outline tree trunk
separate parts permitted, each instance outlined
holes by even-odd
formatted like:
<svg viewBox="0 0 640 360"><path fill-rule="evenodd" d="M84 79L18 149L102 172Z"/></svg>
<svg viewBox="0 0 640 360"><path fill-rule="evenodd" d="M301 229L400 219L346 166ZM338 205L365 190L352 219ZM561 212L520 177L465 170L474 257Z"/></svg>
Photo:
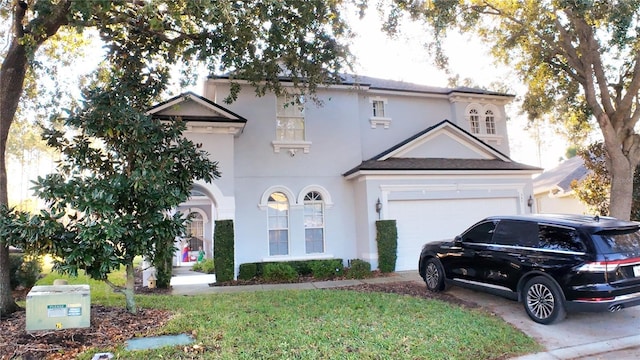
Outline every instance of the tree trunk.
<svg viewBox="0 0 640 360"><path fill-rule="evenodd" d="M626 220L630 219L633 200L633 176L634 166L631 165L629 159L623 155L619 149L606 149L609 156L609 173L611 177L610 202L609 209L609 215L621 219Z"/></svg>
<svg viewBox="0 0 640 360"><path fill-rule="evenodd" d="M18 105L23 93L25 78L29 59L41 44L57 33L60 27L68 23L68 18L71 0L62 0L55 5L51 12L43 16L37 16L29 21L25 28L25 22L28 6L27 2L13 2L13 22L11 42L0 68L0 205L8 205L6 160L5 158L7 142L10 127L13 121ZM0 315L5 315L13 312L18 308L14 301L10 287L8 245L0 239ZM32 29L33 25L43 31L42 35L35 40L35 44L30 44L32 54L27 52L23 36L30 32L26 28Z"/></svg>
<svg viewBox="0 0 640 360"><path fill-rule="evenodd" d="M14 39L0 68L0 206L4 205L8 205L7 182L7 173L5 155L9 129L13 121L14 117L20 98L22 94L27 65L27 59L24 47ZM0 315L3 316L11 313L15 311L19 308L13 298L10 286L9 261L9 255L8 245L0 240Z"/></svg>
<svg viewBox="0 0 640 360"><path fill-rule="evenodd" d="M125 288L122 290L125 295L126 307L127 311L135 315L137 312L134 295L135 295L135 276L133 262L129 261L126 265L126 279Z"/></svg>

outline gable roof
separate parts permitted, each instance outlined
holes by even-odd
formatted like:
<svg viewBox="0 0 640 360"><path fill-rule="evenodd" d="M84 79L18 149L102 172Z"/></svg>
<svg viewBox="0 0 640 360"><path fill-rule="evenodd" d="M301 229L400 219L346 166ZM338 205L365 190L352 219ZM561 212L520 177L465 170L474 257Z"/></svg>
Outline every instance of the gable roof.
<svg viewBox="0 0 640 360"><path fill-rule="evenodd" d="M468 132L447 120L443 120L439 123L424 130L393 146L372 158L364 161L342 175L349 178L365 172L372 172L389 174L394 172L443 171L527 171L532 173L541 172L540 168L514 162L509 157L487 144ZM440 147L429 147L430 143L438 141L442 144L442 139L446 139L447 149ZM457 154L464 154L464 157L455 155L456 151L450 151L452 147L456 147L460 150Z"/></svg>
<svg viewBox="0 0 640 360"><path fill-rule="evenodd" d="M533 180L533 186L535 194L550 192L554 195L558 195L558 196L570 193L572 190L570 186L573 180L582 181L588 175L589 171L585 166L583 158L579 156L575 156L562 162L557 166L542 173Z"/></svg>
<svg viewBox="0 0 640 360"><path fill-rule="evenodd" d="M169 120L175 116L179 116L186 121L209 122L232 122L245 124L248 121L243 117L221 106L206 98L191 92L186 92L157 104L148 109L147 114L163 120ZM205 109L205 114L190 114L186 111L178 115L173 114L176 111L171 111L182 104L189 101L191 101ZM172 115L168 115L169 111Z"/></svg>

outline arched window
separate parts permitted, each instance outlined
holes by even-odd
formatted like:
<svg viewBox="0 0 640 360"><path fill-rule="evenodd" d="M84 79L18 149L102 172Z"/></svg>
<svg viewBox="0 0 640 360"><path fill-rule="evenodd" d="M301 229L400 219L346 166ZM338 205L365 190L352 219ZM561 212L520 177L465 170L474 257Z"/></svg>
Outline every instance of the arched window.
<svg viewBox="0 0 640 360"><path fill-rule="evenodd" d="M268 214L269 244L269 253L271 256L278 255L288 255L289 251L289 238L288 234L289 222L289 202L287 196L281 192L273 192L269 197L267 202Z"/></svg>
<svg viewBox="0 0 640 360"><path fill-rule="evenodd" d="M470 130L472 134L479 134L480 132L480 118L478 110L474 108L471 108L468 113L469 118Z"/></svg>
<svg viewBox="0 0 640 360"><path fill-rule="evenodd" d="M305 237L306 253L324 253L324 202L320 193L316 191L311 191L306 194L304 198L304 217Z"/></svg>
<svg viewBox="0 0 640 360"><path fill-rule="evenodd" d="M486 110L485 113L485 123L486 133L490 135L495 135L496 133L495 120L495 116L493 111L491 110Z"/></svg>

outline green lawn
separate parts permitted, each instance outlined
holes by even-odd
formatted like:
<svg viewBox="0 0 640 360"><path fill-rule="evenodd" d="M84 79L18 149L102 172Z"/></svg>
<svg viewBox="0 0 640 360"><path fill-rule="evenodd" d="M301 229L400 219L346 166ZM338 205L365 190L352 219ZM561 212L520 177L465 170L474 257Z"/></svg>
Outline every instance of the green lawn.
<svg viewBox="0 0 640 360"><path fill-rule="evenodd" d="M538 351L542 349L535 342L497 317L475 310L464 309L442 302L390 294L327 290L303 290L299 291L274 291L208 295L188 297L178 296L138 295L136 300L139 307L170 309L174 315L165 327L157 329L157 334L197 334L196 342L208 350L203 354L185 353L182 347L167 347L151 351L124 351L124 344L116 349L95 349L86 353L83 359L90 359L97 351L112 351L118 358L129 359L305 359L506 359L512 356ZM124 307L124 297L112 293L106 285L81 278L69 279L70 283L90 283L92 303ZM55 276L51 275L39 281L40 285L52 283ZM122 275L116 274L112 280L118 282Z"/></svg>

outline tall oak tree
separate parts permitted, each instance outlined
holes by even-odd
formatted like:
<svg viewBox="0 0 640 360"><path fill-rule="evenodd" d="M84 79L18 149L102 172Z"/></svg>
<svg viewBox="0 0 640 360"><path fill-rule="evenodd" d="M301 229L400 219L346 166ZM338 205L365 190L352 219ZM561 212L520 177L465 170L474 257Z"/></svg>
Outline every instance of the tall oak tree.
<svg viewBox="0 0 640 360"><path fill-rule="evenodd" d="M547 116L561 121L568 120L585 122L595 120L604 140L604 146L608 155L606 166L611 177L610 200L610 215L628 220L631 212L634 170L640 162L640 136L635 130L640 114L638 91L640 87L640 0L431 0L425 1L393 0L385 25L387 30L394 32L406 14L427 25L431 37L426 41L434 51L436 62L445 68L448 60L441 47L449 31L460 31L469 34L490 45L497 60L514 67L528 90L524 97L524 108L532 121Z"/></svg>

